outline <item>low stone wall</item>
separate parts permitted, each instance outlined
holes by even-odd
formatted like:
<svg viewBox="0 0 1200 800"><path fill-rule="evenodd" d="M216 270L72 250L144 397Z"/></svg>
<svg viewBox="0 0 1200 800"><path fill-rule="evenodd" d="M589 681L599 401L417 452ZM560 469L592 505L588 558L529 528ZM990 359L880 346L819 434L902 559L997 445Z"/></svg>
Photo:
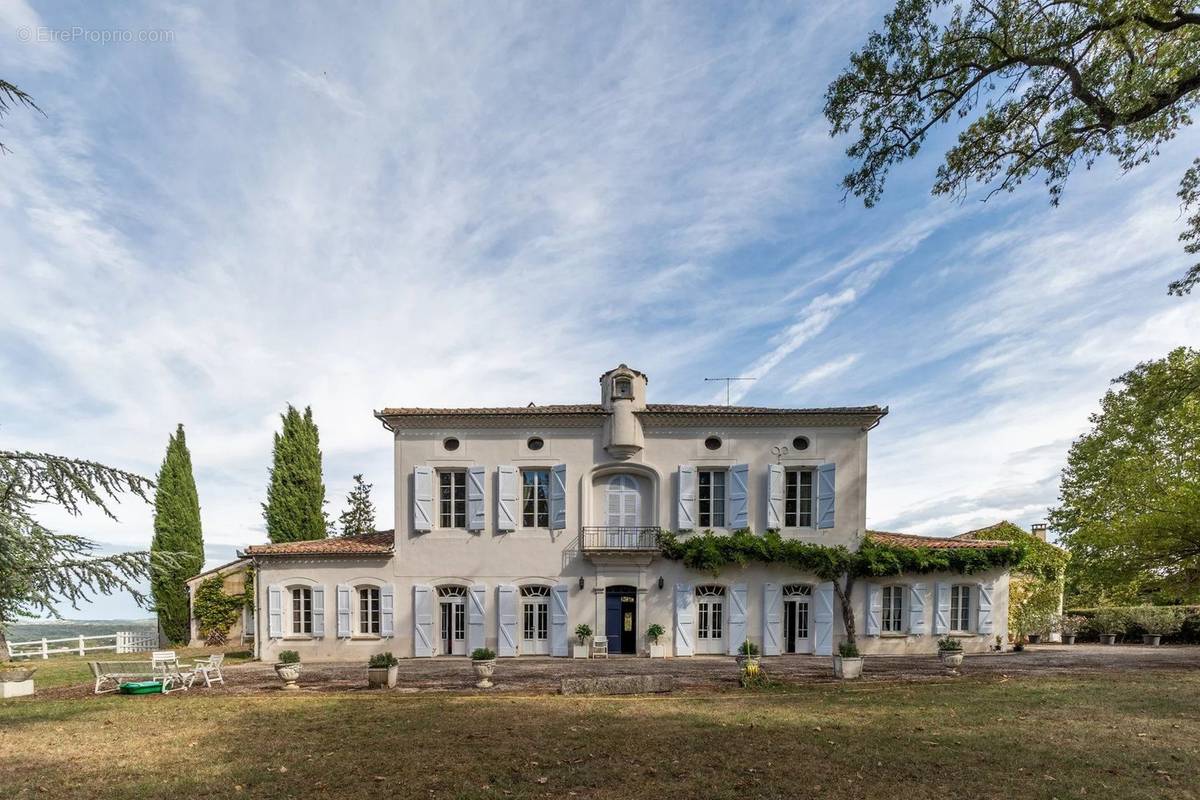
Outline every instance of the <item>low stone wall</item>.
<svg viewBox="0 0 1200 800"><path fill-rule="evenodd" d="M674 677L670 675L653 674L655 675L612 675L592 677L568 677L561 680L560 691L562 695L581 694L620 695L633 694L664 693L671 692L674 687Z"/></svg>

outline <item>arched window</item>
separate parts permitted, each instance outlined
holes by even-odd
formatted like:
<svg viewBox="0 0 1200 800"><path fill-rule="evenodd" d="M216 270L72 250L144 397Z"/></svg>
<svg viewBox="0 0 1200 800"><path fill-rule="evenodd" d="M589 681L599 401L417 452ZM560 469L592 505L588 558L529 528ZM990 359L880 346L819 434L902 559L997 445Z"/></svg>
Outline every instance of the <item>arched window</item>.
<svg viewBox="0 0 1200 800"><path fill-rule="evenodd" d="M292 604L292 635L312 635L312 591L310 587L304 586L297 586L289 588Z"/></svg>
<svg viewBox="0 0 1200 800"><path fill-rule="evenodd" d="M465 587L454 585L447 585L445 586L438 587L438 593L439 597L466 597L467 591Z"/></svg>
<svg viewBox="0 0 1200 800"><path fill-rule="evenodd" d="M521 654L526 655L550 655L548 634L549 624L549 602L550 588L539 585L521 586L522 627Z"/></svg>
<svg viewBox="0 0 1200 800"><path fill-rule="evenodd" d="M382 592L378 586L365 585L357 588L359 603L359 633L366 635L380 635L381 629L380 597Z"/></svg>
<svg viewBox="0 0 1200 800"><path fill-rule="evenodd" d="M954 632L965 633L970 631L971 589L969 585L953 585L951 591L950 630Z"/></svg>
<svg viewBox="0 0 1200 800"><path fill-rule="evenodd" d="M625 474L614 475L609 481L606 490L606 502L607 506L606 525L611 528L616 527L637 527L640 523L640 494L637 481L633 476Z"/></svg>
<svg viewBox="0 0 1200 800"><path fill-rule="evenodd" d="M697 653L719 654L723 652L724 601L725 595L725 587L713 585L698 586L695 591L697 612L696 623Z"/></svg>
<svg viewBox="0 0 1200 800"><path fill-rule="evenodd" d="M441 651L443 655L466 655L466 597L467 591L465 587L453 585L445 585L437 588L438 597Z"/></svg>
<svg viewBox="0 0 1200 800"><path fill-rule="evenodd" d="M882 586L882 633L900 633L904 632L903 619L904 593L905 587L898 585Z"/></svg>
<svg viewBox="0 0 1200 800"><path fill-rule="evenodd" d="M812 586L805 584L788 584L783 586L783 596L786 598L792 598L807 597L811 596L812 590Z"/></svg>

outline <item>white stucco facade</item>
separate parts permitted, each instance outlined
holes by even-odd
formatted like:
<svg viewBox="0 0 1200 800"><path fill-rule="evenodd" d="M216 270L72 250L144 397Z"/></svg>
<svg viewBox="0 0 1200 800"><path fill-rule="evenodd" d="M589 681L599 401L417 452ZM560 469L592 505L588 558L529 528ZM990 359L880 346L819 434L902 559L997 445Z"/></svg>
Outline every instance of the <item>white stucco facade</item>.
<svg viewBox="0 0 1200 800"><path fill-rule="evenodd" d="M263 659L273 659L280 649L296 649L307 659L365 660L372 652L390 651L401 657L465 654L486 645L503 656L568 655L576 626L584 622L615 651L645 653L647 626L661 624L669 656L730 653L747 638L769 655L786 652L829 654L843 635L840 608L830 585L809 574L757 563L706 576L662 556L653 545L655 529L678 531L681 538L745 528L758 532L777 528L784 538L856 548L866 532L868 433L887 409L757 409L646 404L646 376L623 366L602 375L600 404L494 409L389 409L376 413L393 439L395 480L395 531L392 552L367 555L258 555L258 640ZM1007 632L1007 572L981 574L901 576L875 585L860 581L854 594L860 650L870 653L933 652L937 634L956 626L967 650L979 651ZM888 620L880 624L879 596L886 583ZM955 619L949 623L951 594Z"/></svg>

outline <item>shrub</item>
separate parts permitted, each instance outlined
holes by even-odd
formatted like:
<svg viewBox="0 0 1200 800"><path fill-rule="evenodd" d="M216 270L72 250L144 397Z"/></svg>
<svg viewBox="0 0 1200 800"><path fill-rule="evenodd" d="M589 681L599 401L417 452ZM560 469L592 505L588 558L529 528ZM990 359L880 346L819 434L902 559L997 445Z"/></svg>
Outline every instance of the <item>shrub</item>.
<svg viewBox="0 0 1200 800"><path fill-rule="evenodd" d="M390 652L380 653L371 656L368 663L369 668L389 668L398 665L398 660L394 654Z"/></svg>
<svg viewBox="0 0 1200 800"><path fill-rule="evenodd" d="M759 647L748 640L746 640L738 647L738 654L746 656L755 656L759 655Z"/></svg>
<svg viewBox="0 0 1200 800"><path fill-rule="evenodd" d="M474 661L483 661L492 660L496 658L495 652L487 648L476 648L471 654L471 659Z"/></svg>
<svg viewBox="0 0 1200 800"><path fill-rule="evenodd" d="M1124 634L1128 625L1128 615L1125 609L1110 607L1104 607L1096 610L1092 617L1092 626L1099 634Z"/></svg>
<svg viewBox="0 0 1200 800"><path fill-rule="evenodd" d="M1066 635L1076 635L1087 626L1089 621L1086 617L1076 614L1060 614L1055 621L1055 628L1060 632Z"/></svg>
<svg viewBox="0 0 1200 800"><path fill-rule="evenodd" d="M590 626L584 623L576 626L574 632L579 644L582 645L594 634Z"/></svg>
<svg viewBox="0 0 1200 800"><path fill-rule="evenodd" d="M1200 644L1200 606L1189 605L1187 606L1156 606L1156 608L1168 608L1180 615L1182 624L1177 632L1170 634L1163 634L1165 641L1182 644ZM1101 608L1076 608L1069 610L1069 614L1079 616L1086 620L1079 630L1079 634L1085 639L1093 638L1101 632L1094 618ZM1115 609L1125 614L1125 626L1118 632L1128 636L1136 636L1146 631L1133 623L1128 617L1139 607L1128 607L1121 609Z"/></svg>
<svg viewBox="0 0 1200 800"><path fill-rule="evenodd" d="M765 688L770 685L766 672L758 662L754 661L749 661L744 664L740 672L740 683L743 688Z"/></svg>
<svg viewBox="0 0 1200 800"><path fill-rule="evenodd" d="M939 651L948 651L955 652L963 650L962 644L959 640L947 635L937 641Z"/></svg>
<svg viewBox="0 0 1200 800"><path fill-rule="evenodd" d="M1140 629L1146 633L1157 635L1171 635L1179 632L1182 627L1183 621L1182 610L1174 607L1154 606L1147 605L1131 609L1127 613L1127 618L1130 625Z"/></svg>
<svg viewBox="0 0 1200 800"><path fill-rule="evenodd" d="M300 664L300 656L298 652L294 650L284 650L279 653L278 659L278 663L283 664Z"/></svg>
<svg viewBox="0 0 1200 800"><path fill-rule="evenodd" d="M648 639L657 645L658 638L665 634L665 629L659 623L653 623L648 628L646 634Z"/></svg>
<svg viewBox="0 0 1200 800"><path fill-rule="evenodd" d="M856 658L860 657L860 654L856 644L850 641L843 641L839 643L838 649L839 655L843 658Z"/></svg>

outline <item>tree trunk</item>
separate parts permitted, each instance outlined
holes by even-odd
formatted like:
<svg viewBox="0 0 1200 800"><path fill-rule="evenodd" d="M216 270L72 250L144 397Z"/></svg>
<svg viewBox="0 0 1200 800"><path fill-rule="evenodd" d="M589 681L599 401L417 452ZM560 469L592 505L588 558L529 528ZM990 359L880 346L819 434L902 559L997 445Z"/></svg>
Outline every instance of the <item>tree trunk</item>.
<svg viewBox="0 0 1200 800"><path fill-rule="evenodd" d="M847 641L853 645L856 641L855 623L852 603L854 580L853 576L847 573L844 577L845 586L838 580L833 581L835 590L841 605L844 627Z"/></svg>
<svg viewBox="0 0 1200 800"><path fill-rule="evenodd" d="M0 623L0 663L9 660L9 654L5 626Z"/></svg>

